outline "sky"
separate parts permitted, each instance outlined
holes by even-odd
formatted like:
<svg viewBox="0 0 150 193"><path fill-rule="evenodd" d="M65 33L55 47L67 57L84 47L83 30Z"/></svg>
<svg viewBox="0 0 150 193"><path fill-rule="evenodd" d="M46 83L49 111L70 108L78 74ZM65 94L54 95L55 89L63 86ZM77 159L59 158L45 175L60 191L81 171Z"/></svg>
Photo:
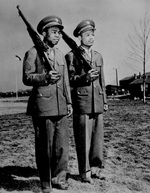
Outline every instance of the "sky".
<svg viewBox="0 0 150 193"><path fill-rule="evenodd" d="M79 40L73 36L73 31L79 22L85 19L92 19L95 23L96 27L95 36L95 41L93 49L101 53L103 57L105 78L106 85L111 84L116 85L116 70L118 75L118 80L122 79L128 76L131 76L136 73L137 74L143 71L142 64L137 64L129 65L125 64L128 55L127 44L129 34L133 33L133 26L138 26L141 19L143 19L146 12L150 12L150 0L0 0L0 92L12 91L31 88L23 85L22 80L22 65L25 52L30 49L33 45L32 41L27 31L24 23L19 15L16 6L19 5L22 12L35 30L40 20L49 15L57 15L63 20L64 30L79 46ZM66 43L61 39L57 46L65 55L70 49ZM146 72L150 70L150 59L146 65ZM18 60L15 56L19 56L22 60Z"/></svg>

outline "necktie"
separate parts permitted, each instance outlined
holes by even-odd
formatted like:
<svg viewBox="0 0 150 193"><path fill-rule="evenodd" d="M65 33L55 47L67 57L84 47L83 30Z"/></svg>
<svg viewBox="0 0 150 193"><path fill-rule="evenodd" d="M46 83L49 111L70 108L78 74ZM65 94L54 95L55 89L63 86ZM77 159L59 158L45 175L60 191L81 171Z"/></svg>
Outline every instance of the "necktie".
<svg viewBox="0 0 150 193"><path fill-rule="evenodd" d="M91 58L91 50L87 50L87 53L90 58Z"/></svg>
<svg viewBox="0 0 150 193"><path fill-rule="evenodd" d="M49 59L54 60L54 49L50 48L49 49L47 53L49 58Z"/></svg>

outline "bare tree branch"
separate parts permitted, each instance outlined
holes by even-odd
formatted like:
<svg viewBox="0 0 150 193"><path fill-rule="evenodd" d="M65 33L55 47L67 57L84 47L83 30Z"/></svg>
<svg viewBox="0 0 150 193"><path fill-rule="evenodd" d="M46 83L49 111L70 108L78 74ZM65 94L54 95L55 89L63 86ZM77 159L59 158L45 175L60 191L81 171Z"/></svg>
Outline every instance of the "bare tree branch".
<svg viewBox="0 0 150 193"><path fill-rule="evenodd" d="M130 66L133 70L134 70L138 72L141 72L143 70L136 67L138 66L132 65L134 64L127 61L126 61L121 64L126 65Z"/></svg>
<svg viewBox="0 0 150 193"><path fill-rule="evenodd" d="M143 67L143 101L145 104L145 90L146 70L146 64L148 61L150 54L150 49L148 45L149 38L150 34L150 20L147 13L145 13L144 19L139 21L139 28L133 26L134 32L134 36L128 35L129 43L128 41L129 50L127 60L132 61L133 61L134 64L141 63ZM128 66L130 63L132 68L133 64L128 62Z"/></svg>
<svg viewBox="0 0 150 193"><path fill-rule="evenodd" d="M141 64L145 65L148 60L150 53L150 48L148 48L148 42L150 34L150 20L147 13L145 13L144 19L139 21L139 30L137 27L133 26L134 32L134 36L128 35L128 42L129 50L128 55L129 53L128 59L130 59L137 62L141 62ZM145 63L145 64L142 63L146 62Z"/></svg>

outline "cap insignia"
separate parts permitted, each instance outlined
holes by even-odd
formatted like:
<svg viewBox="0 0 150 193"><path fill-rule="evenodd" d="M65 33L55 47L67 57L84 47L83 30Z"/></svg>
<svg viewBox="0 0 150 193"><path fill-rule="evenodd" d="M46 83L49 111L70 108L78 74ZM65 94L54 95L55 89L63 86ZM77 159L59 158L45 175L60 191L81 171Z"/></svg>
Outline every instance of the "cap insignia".
<svg viewBox="0 0 150 193"><path fill-rule="evenodd" d="M88 24L86 25L90 25L90 21L85 22Z"/></svg>
<svg viewBox="0 0 150 193"><path fill-rule="evenodd" d="M59 22L59 21L56 17L55 20L58 24Z"/></svg>

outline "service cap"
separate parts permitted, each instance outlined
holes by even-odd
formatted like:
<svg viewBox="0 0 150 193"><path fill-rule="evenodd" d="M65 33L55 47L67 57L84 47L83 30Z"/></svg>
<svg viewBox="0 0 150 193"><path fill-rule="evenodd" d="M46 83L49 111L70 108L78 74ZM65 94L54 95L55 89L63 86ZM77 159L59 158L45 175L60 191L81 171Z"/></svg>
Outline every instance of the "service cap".
<svg viewBox="0 0 150 193"><path fill-rule="evenodd" d="M78 24L73 33L74 36L77 37L82 33L89 30L97 30L95 29L95 25L94 21L90 20L84 20Z"/></svg>
<svg viewBox="0 0 150 193"><path fill-rule="evenodd" d="M41 35L43 31L46 27L47 28L55 26L59 27L61 29L65 28L64 27L62 24L62 20L57 16L48 16L46 17L41 20L37 26L37 30Z"/></svg>

